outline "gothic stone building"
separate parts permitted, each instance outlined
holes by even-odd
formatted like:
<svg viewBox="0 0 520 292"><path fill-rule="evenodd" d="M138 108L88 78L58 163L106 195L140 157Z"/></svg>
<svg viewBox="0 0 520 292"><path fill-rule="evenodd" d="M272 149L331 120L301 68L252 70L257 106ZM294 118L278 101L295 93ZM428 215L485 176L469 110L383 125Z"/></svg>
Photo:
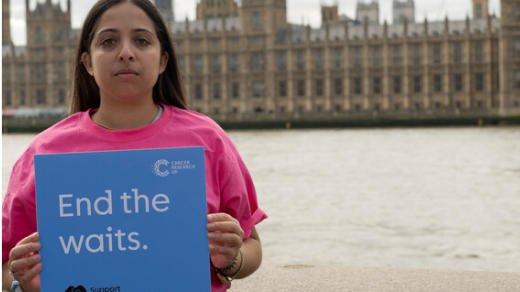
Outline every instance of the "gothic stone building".
<svg viewBox="0 0 520 292"><path fill-rule="evenodd" d="M30 9L29 0L26 1L27 46L16 46L12 43L9 25L9 0L3 0L3 34L2 63L3 69L2 88L3 92L2 99L4 113L9 109L32 108L44 109L48 112L62 112L67 109L68 99L68 93L71 87L72 57L76 43L78 31L71 29L70 7L71 1L67 0L67 12L63 11L59 4L54 4L49 0L44 3L37 3L35 9Z"/></svg>
<svg viewBox="0 0 520 292"><path fill-rule="evenodd" d="M197 6L197 19L170 23L179 63L185 86L184 90L191 108L210 115L220 120L239 120L261 118L273 119L362 115L371 116L378 113L397 114L409 114L446 113L455 115L474 112L507 115L520 115L520 0L501 0L501 18L488 14L488 0L473 0L473 17L462 20L424 21L417 23L411 16L415 14L413 1L394 0L394 16L399 20L392 24L378 22L378 2L358 3L357 20L338 15L338 7L322 7L322 26L318 28L287 23L286 0L242 0L240 6L233 0L200 0ZM65 107L71 80L71 57L78 33L70 28L70 0L66 13L48 0L45 4L38 4L34 10L27 9L27 46L20 48L4 42L3 61L3 110L25 107L56 108Z"/></svg>

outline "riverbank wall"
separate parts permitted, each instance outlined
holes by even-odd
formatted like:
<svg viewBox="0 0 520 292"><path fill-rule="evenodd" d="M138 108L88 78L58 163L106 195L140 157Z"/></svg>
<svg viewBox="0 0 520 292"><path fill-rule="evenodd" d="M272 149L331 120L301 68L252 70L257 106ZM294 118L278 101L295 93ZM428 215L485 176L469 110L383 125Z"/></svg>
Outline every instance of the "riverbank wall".
<svg viewBox="0 0 520 292"><path fill-rule="evenodd" d="M230 292L254 291L259 292L353 292L516 292L520 291L520 273L476 272L467 271L421 270L388 269L382 268L361 268L334 266L286 265L263 264L254 274L244 279L233 280Z"/></svg>
<svg viewBox="0 0 520 292"><path fill-rule="evenodd" d="M247 278L234 281L229 292L250 291L260 292L285 291L312 292L316 291L360 292L520 292L520 273L477 272L467 271L425 270L415 270L380 268L370 268L330 266L296 265L284 265L264 264L254 274Z"/></svg>
<svg viewBox="0 0 520 292"><path fill-rule="evenodd" d="M288 114L256 114L252 116L235 116L231 118L221 115L211 117L225 129L272 129L295 128L352 128L375 127L418 127L441 126L471 126L520 125L520 115L504 116L489 111L477 112L464 112L449 110L445 111L403 112L399 113L391 112L381 112L323 113L301 114L296 113ZM47 128L65 117L61 116L33 117L2 117L2 127L3 133L31 132L39 132Z"/></svg>

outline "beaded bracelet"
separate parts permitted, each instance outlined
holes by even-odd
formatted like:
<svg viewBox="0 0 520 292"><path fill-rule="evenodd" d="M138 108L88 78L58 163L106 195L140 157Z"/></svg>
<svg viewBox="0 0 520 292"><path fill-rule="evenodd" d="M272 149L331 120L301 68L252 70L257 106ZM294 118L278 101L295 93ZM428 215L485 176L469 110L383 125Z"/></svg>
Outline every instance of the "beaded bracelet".
<svg viewBox="0 0 520 292"><path fill-rule="evenodd" d="M20 281L16 280L17 279L13 277L12 284L10 290L15 291L19 286L19 282Z"/></svg>
<svg viewBox="0 0 520 292"><path fill-rule="evenodd" d="M240 248L239 250L240 258L240 262L239 267L235 273L233 275L229 276L228 277L227 272L231 271L235 266L237 262L237 257L234 258L232 263L229 265L223 268L217 268L213 266L214 269L220 281L224 284L231 284L231 282L238 274L241 270L243 265L243 254Z"/></svg>
<svg viewBox="0 0 520 292"><path fill-rule="evenodd" d="M24 292L20 286L20 284L18 280L15 280L17 279L13 277L12 285L11 286L10 290L16 292ZM13 274L12 272L11 274Z"/></svg>

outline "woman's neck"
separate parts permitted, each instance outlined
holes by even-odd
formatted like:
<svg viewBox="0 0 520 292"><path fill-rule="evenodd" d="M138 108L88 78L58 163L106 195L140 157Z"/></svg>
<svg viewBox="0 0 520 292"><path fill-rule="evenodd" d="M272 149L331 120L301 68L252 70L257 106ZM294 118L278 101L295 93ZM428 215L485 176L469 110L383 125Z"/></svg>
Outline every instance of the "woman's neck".
<svg viewBox="0 0 520 292"><path fill-rule="evenodd" d="M99 110L94 113L91 118L97 124L105 128L112 130L130 130L140 128L150 124L158 114L159 110L159 106L155 104L151 101L139 104L121 104L119 103L115 104L107 102L101 102Z"/></svg>

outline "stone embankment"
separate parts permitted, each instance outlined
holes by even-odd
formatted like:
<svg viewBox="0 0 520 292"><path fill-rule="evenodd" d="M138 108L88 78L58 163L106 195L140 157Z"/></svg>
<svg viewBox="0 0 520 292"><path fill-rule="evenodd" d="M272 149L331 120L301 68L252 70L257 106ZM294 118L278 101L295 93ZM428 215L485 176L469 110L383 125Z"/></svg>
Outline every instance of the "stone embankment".
<svg viewBox="0 0 520 292"><path fill-rule="evenodd" d="M471 113L458 114L450 112L442 113L428 113L422 114L413 112L404 114L386 113L375 113L369 114L365 113L331 114L321 113L323 114L293 115L279 116L269 115L250 117L245 116L240 118L213 117L224 129L261 129L308 128L359 127L390 127L445 126L473 126L520 125L520 116L514 116L502 117L495 113ZM42 131L65 117L64 115L59 117L37 117L25 118L3 117L2 122L2 127L3 133L29 132L36 133Z"/></svg>
<svg viewBox="0 0 520 292"><path fill-rule="evenodd" d="M414 270L375 268L362 268L331 266L289 265L284 266L269 264L263 264L257 272L248 278L234 281L230 292L246 291L265 292L278 291L293 291L304 292L311 291L370 292L484 292L520 292L520 273L475 272L467 271L425 270Z"/></svg>
<svg viewBox="0 0 520 292"><path fill-rule="evenodd" d="M361 268L334 266L288 265L283 266L270 264L263 264L258 271L248 278L234 281L230 292L344 292L520 292L520 273L479 272L463 271L431 270L413 270L378 268Z"/></svg>

